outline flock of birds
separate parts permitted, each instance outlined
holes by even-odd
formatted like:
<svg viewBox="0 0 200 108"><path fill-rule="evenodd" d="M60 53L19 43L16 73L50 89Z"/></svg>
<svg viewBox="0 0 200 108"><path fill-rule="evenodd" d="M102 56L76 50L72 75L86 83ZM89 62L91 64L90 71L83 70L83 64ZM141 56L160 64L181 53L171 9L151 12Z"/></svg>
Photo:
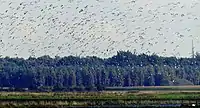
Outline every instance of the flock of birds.
<svg viewBox="0 0 200 108"><path fill-rule="evenodd" d="M10 56L27 57L32 56L36 57L44 55L57 56L66 56L70 55L83 56L91 56L110 57L120 50L128 50L133 52L150 54L155 53L164 56L186 56L190 55L191 49L191 41L194 40L195 44L199 43L200 14L197 9L200 9L200 0L168 0L164 1L158 0L47 0L0 0L0 55L5 56Z"/></svg>

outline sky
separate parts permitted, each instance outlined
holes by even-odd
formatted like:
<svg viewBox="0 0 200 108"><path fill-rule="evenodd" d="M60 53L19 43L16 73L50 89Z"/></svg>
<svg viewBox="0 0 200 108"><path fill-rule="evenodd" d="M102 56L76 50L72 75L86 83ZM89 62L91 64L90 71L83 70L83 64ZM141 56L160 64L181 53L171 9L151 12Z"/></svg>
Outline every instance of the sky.
<svg viewBox="0 0 200 108"><path fill-rule="evenodd" d="M38 57L45 55L50 55L51 57L58 56L67 56L71 55L78 56L97 56L103 58L111 57L117 53L117 51L130 51L139 54L143 53L148 54L156 54L162 56L191 57L192 47L192 39L194 43L195 51L200 51L200 35L200 0L47 0L0 0L0 55L2 56L19 57L28 58L29 56Z"/></svg>

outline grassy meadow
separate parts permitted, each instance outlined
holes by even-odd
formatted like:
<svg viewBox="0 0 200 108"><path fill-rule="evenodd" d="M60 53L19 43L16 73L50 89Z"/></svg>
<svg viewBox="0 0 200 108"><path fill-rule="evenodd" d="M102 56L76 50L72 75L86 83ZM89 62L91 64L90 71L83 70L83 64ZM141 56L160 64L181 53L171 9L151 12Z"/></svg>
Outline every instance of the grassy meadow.
<svg viewBox="0 0 200 108"><path fill-rule="evenodd" d="M28 107L32 106L39 107L46 106L53 107L86 106L84 107L91 106L104 106L108 105L112 106L117 105L119 106L124 105L150 105L171 104L187 104L194 103L198 104L198 100L200 100L200 87L198 86L169 86L163 87L165 86L161 87L144 87L120 88L106 88L109 90L98 92L0 92L0 99L1 103L0 107Z"/></svg>

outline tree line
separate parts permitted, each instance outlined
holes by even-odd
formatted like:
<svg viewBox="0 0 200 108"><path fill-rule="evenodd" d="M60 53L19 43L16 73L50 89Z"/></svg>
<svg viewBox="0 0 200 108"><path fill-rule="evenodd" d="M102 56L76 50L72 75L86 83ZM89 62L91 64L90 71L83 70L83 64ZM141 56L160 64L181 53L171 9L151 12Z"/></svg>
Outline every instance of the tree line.
<svg viewBox="0 0 200 108"><path fill-rule="evenodd" d="M100 90L104 89L106 87L120 87L143 86L157 86L180 85L200 85L200 56L197 55L195 58L185 58L167 57L163 57L155 55L149 55L143 54L137 55L132 53L128 51L120 51L112 57L105 59L99 58L94 56L86 57L69 56L67 57L58 57L52 58L46 55L41 57L36 58L30 57L28 59L18 58L11 58L7 57L3 58L0 58L0 87L3 88L15 88L13 89L27 88L30 90L35 90L58 91L62 90L69 91Z"/></svg>

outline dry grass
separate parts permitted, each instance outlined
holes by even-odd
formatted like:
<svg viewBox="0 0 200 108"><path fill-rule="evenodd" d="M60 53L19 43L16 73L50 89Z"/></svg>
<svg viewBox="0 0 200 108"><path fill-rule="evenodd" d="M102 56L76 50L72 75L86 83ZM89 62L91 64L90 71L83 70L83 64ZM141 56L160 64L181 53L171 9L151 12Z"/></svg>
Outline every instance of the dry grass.
<svg viewBox="0 0 200 108"><path fill-rule="evenodd" d="M106 97L110 98L114 97L120 97L128 95L133 95L152 94L153 96L153 94L157 95L155 94L178 93L200 93L200 90L197 90L195 89L198 88L200 89L200 86L160 86L158 87L154 86L150 86L148 87L133 87L135 88L139 88L146 89L148 90L134 91L128 91L130 92L122 91L111 91L93 92L0 92L0 97L18 96L34 98L44 98L42 97L53 98L55 97L60 98L93 98L97 98L102 97L102 98ZM180 90L164 90L166 88L179 88ZM147 89L152 89L150 88L158 88L158 90L149 90ZM183 88L188 88L193 89L194 87L194 90L184 90L185 89ZM159 88L162 88L163 90L159 90ZM180 89L184 89L182 90Z"/></svg>

